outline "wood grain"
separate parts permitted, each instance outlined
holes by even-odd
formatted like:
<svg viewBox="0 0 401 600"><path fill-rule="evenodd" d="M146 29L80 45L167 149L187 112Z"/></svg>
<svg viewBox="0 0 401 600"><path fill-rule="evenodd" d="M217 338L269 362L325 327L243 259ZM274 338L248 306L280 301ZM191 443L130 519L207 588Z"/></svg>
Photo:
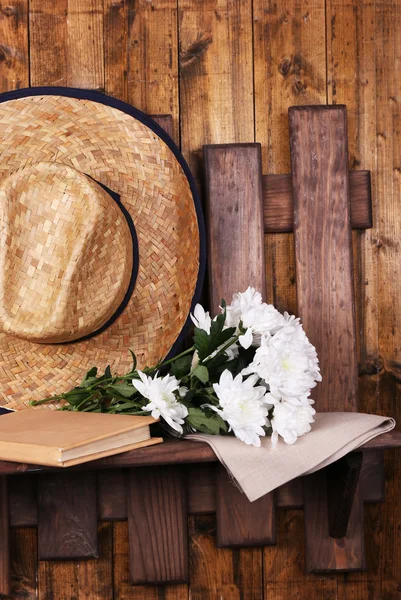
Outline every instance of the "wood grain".
<svg viewBox="0 0 401 600"><path fill-rule="evenodd" d="M216 527L215 518L211 516L199 516L189 518L189 543L191 584L190 588L191 600L214 600L218 599L231 600L262 600L263 592L262 550L256 548L236 549L232 550L226 549L217 549L215 543Z"/></svg>
<svg viewBox="0 0 401 600"><path fill-rule="evenodd" d="M252 60L253 52L252 15L252 0L244 0L227 4L226 0L179 0L179 46L180 108L181 147L192 171L199 183L202 176L202 148L204 144L240 143L254 142L254 122Z"/></svg>
<svg viewBox="0 0 401 600"><path fill-rule="evenodd" d="M29 33L30 37L31 85L65 86L90 89L104 90L103 0L87 0L84 4L78 0L59 0L55 3L51 0L32 0L30 7L30 14Z"/></svg>
<svg viewBox="0 0 401 600"><path fill-rule="evenodd" d="M274 494L268 494L251 503L241 491L236 486L223 466L219 465L216 472L216 510L217 532L217 547L253 547L274 544L276 543L276 522Z"/></svg>
<svg viewBox="0 0 401 600"><path fill-rule="evenodd" d="M262 176L264 229L265 233L273 233L292 232L294 228L294 215L292 191L292 181L291 174L278 175L272 174ZM355 229L363 229L372 227L371 184L369 171L352 171L350 174L351 227Z"/></svg>
<svg viewBox="0 0 401 600"><path fill-rule="evenodd" d="M0 92L27 87L29 82L28 23L28 0L10 0L12 1L0 4Z"/></svg>
<svg viewBox="0 0 401 600"><path fill-rule="evenodd" d="M304 507L306 550L306 572L347 571L353 571L365 569L364 535L363 524L363 502L359 486L356 491L347 530L347 535L339 540L329 536L327 485L325 469L304 478Z"/></svg>
<svg viewBox="0 0 401 600"><path fill-rule="evenodd" d="M107 471L99 471L97 474L97 492L98 516L100 520L110 521L127 519L127 503L126 498L127 494L126 477L126 473L121 469L115 469Z"/></svg>
<svg viewBox="0 0 401 600"><path fill-rule="evenodd" d="M85 472L81 473L68 473L40 475L38 479L38 551L40 559L64 559L96 557L98 552L97 543L96 476L94 472Z"/></svg>
<svg viewBox="0 0 401 600"><path fill-rule="evenodd" d="M10 527L28 527L37 525L37 508L36 485L36 478L31 475L23 475L19 476L14 476L9 478L9 505Z"/></svg>
<svg viewBox="0 0 401 600"><path fill-rule="evenodd" d="M8 595L10 590L10 558L9 535L9 525L8 502L8 493L7 478L3 476L4 477L0 477L0 538L1 542L0 549L0 595Z"/></svg>
<svg viewBox="0 0 401 600"><path fill-rule="evenodd" d="M298 313L301 317L309 338L317 350L323 380L312 393L319 411L336 410L340 411L357 410L357 376L355 310L353 292L347 140L346 107L316 107L293 107L289 109L290 141L293 185L297 278Z"/></svg>
<svg viewBox="0 0 401 600"><path fill-rule="evenodd" d="M188 578L187 508L184 475L184 471L178 467L155 467L151 469L140 469L130 470L128 480L128 515L130 554L130 569L133 583L152 583L185 582Z"/></svg>
<svg viewBox="0 0 401 600"><path fill-rule="evenodd" d="M212 464L200 464L193 468L189 467L187 470L188 508L189 514L208 514L216 512L216 465Z"/></svg>
<svg viewBox="0 0 401 600"><path fill-rule="evenodd" d="M104 38L105 80L105 93L124 101L128 101L128 71L127 64L128 42L128 15L127 17L128 4L127 0L104 0Z"/></svg>
<svg viewBox="0 0 401 600"><path fill-rule="evenodd" d="M24 528L12 529L10 533L10 554L11 572L10 595L13 600L36 600L38 597L38 568L37 545L37 532L35 528Z"/></svg>
<svg viewBox="0 0 401 600"><path fill-rule="evenodd" d="M229 303L234 292L243 291L250 285L259 290L265 290L263 227L263 211L260 146L256 144L229 145L206 146L204 149L207 204L210 303L213 314L217 313L222 297Z"/></svg>
<svg viewBox="0 0 401 600"><path fill-rule="evenodd" d="M127 5L127 64L128 102L149 114L171 114L173 118L173 138L179 140L178 57L177 0L160 0L156 2L149 2L145 0L140 0L134 3L130 2Z"/></svg>

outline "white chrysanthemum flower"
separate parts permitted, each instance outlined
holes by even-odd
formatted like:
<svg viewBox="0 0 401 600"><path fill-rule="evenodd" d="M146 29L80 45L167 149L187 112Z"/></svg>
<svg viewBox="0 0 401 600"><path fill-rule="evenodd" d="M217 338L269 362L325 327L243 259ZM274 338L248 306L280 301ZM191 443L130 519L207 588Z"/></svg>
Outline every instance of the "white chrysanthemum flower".
<svg viewBox="0 0 401 600"><path fill-rule="evenodd" d="M203 307L197 303L194 309L194 313L190 315L192 321L197 328L204 330L208 334L210 334L211 324L212 320L208 311L205 311Z"/></svg>
<svg viewBox="0 0 401 600"><path fill-rule="evenodd" d="M255 373L267 383L272 394L275 398L298 404L303 404L310 391L321 379L316 351L307 338L300 324L297 320L285 326L273 336L267 335L262 337L262 344L256 351L253 362L243 370L243 375Z"/></svg>
<svg viewBox="0 0 401 600"><path fill-rule="evenodd" d="M274 412L271 421L272 430L273 430L271 439L273 447L276 446L279 434L283 438L285 443L292 444L296 442L297 438L307 433L311 430L311 425L314 421L313 417L316 411L310 404L298 406L295 406L287 402L278 402L274 407Z"/></svg>
<svg viewBox="0 0 401 600"><path fill-rule="evenodd" d="M274 333L284 326L285 322L285 317L271 305L263 303L261 294L250 286L245 292L234 294L231 304L226 307L226 325L229 327L235 327L237 331L241 322L243 327L247 332L239 338L239 342L244 348L248 348L252 344L259 347L262 335L269 333Z"/></svg>
<svg viewBox="0 0 401 600"><path fill-rule="evenodd" d="M179 402L175 392L181 397L184 392L184 388L180 388L180 382L173 376L166 375L165 377L159 377L157 373L154 378L146 376L144 373L138 370L139 379L132 379L132 384L142 396L150 401L144 408L145 411L149 411L155 419L162 417L171 427L180 433L184 432L182 426L188 413L186 406Z"/></svg>
<svg viewBox="0 0 401 600"><path fill-rule="evenodd" d="M263 386L255 386L259 378L255 374L244 381L241 373L234 378L230 371L225 370L220 377L219 384L213 384L213 387L219 400L219 407L208 405L211 409L215 410L229 425L229 430L233 431L234 435L248 445L260 446L260 436L265 436L265 432L264 427L269 427L269 421L267 417L269 408L266 404L266 388Z"/></svg>

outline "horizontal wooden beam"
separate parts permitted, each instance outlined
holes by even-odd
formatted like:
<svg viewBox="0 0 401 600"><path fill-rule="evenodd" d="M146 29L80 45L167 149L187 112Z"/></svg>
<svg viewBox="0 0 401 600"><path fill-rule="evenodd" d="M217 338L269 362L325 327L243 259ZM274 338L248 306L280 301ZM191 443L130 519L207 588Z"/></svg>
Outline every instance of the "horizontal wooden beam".
<svg viewBox="0 0 401 600"><path fill-rule="evenodd" d="M163 444L134 450L113 456L86 463L76 467L69 467L68 472L77 471L99 469L156 465L203 463L218 462L216 455L208 444L201 442L195 442L183 440L166 439ZM383 434L367 442L357 450L383 450L395 448L401 448L401 431L394 430ZM0 461L0 475L19 474L30 472L46 472L55 471L55 469L22 463L16 463ZM57 469L57 472L62 472L62 469Z"/></svg>
<svg viewBox="0 0 401 600"><path fill-rule="evenodd" d="M292 189L292 178L291 174L270 174L262 176L264 213L264 233L292 232L294 219ZM364 229L372 227L371 186L370 177L370 171L350 171L351 226L355 229Z"/></svg>

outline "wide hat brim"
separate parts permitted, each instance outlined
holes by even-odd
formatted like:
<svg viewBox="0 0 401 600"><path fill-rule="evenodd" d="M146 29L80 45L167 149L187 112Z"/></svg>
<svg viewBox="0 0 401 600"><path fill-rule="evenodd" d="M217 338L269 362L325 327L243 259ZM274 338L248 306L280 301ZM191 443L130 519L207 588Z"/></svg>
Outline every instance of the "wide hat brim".
<svg viewBox="0 0 401 600"><path fill-rule="evenodd" d="M109 364L113 372L126 373L133 364L128 348L137 354L139 367L156 364L159 360L174 353L181 342L192 310L199 297L205 270L205 236L202 210L194 182L186 162L169 136L150 118L131 106L96 92L66 88L30 88L0 95L0 181L14 171L40 161L55 162L72 167L86 174L118 196L135 225L139 256L135 285L122 311L104 331L82 341L65 344L44 344L31 342L6 333L0 333L0 405L18 409L27 407L30 401L66 391L82 379L84 372L94 365L103 370Z"/></svg>

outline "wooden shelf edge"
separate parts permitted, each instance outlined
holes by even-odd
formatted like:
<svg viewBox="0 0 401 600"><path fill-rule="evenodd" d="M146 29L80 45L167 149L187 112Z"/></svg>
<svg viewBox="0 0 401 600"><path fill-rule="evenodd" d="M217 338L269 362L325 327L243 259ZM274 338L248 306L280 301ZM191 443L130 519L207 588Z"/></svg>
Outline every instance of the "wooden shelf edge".
<svg viewBox="0 0 401 600"><path fill-rule="evenodd" d="M67 471L78 470L104 469L118 467L136 467L156 465L201 463L218 462L217 458L210 446L207 443L183 440L166 440L163 444L131 451L110 457L88 462L75 467L70 467ZM401 448L401 431L392 431L376 437L362 446L357 450L383 450L395 448ZM17 474L48 471L53 471L61 472L61 470L37 465L0 461L0 475Z"/></svg>

